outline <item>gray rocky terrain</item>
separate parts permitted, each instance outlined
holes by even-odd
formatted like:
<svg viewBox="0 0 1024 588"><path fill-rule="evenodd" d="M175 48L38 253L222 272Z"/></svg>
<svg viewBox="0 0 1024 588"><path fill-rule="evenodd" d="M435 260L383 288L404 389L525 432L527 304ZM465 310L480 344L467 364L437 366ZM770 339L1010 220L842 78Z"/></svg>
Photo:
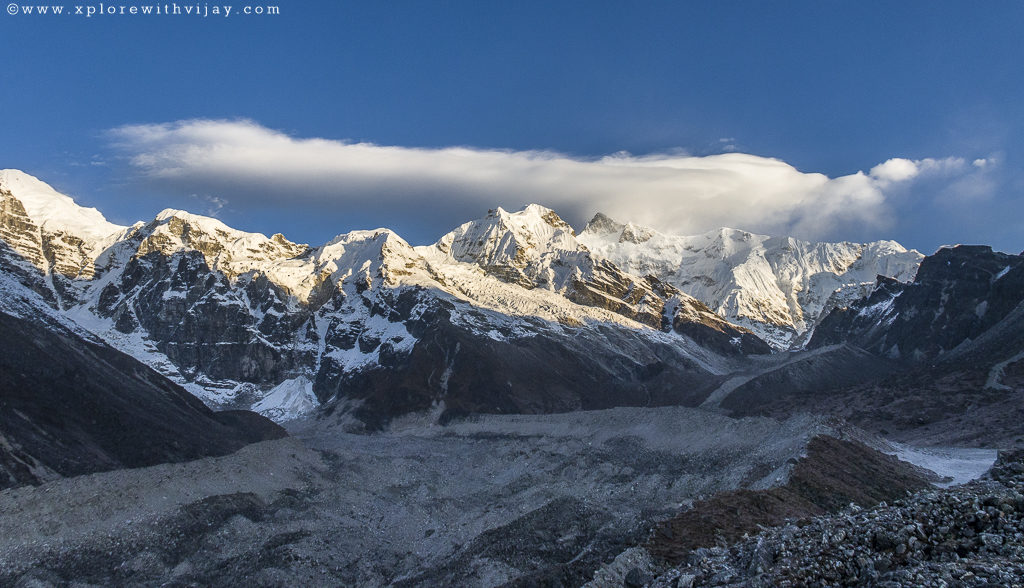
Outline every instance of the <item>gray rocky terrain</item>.
<svg viewBox="0 0 1024 588"><path fill-rule="evenodd" d="M621 552L646 540L655 523L720 492L740 488L765 490L785 483L812 440L822 435L847 436L836 424L817 417L799 416L780 422L765 417L735 420L696 408L622 409L557 415L477 417L442 427L407 420L384 434L349 434L313 421L293 427L293 438L254 444L228 456L56 480L40 486L7 489L0 496L0 585L254 585L500 585L508 582L580 585Z"/></svg>

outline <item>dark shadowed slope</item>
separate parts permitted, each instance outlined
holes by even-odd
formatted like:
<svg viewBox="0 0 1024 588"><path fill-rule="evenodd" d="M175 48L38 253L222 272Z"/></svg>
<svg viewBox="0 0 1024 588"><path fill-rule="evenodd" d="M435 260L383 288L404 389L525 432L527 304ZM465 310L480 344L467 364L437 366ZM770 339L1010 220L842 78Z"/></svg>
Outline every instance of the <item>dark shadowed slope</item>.
<svg viewBox="0 0 1024 588"><path fill-rule="evenodd" d="M136 360L105 345L87 341L70 330L0 313L0 489L39 481L58 476L70 476L125 467L136 467L230 453L251 442L285 436L283 429L255 413L215 413L183 389Z"/></svg>

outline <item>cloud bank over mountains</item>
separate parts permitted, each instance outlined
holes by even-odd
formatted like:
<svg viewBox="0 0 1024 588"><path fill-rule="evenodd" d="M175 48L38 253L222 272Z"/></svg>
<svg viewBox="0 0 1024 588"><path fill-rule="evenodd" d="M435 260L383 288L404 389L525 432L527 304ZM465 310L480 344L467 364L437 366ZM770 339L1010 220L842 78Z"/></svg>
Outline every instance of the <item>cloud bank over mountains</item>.
<svg viewBox="0 0 1024 588"><path fill-rule="evenodd" d="M550 151L510 151L466 147L414 148L316 138L297 138L249 120L210 120L194 119L161 124L126 125L109 131L110 140L145 181L188 193L214 194L230 202L232 208L294 206L387 211L387 216L408 215L448 223L447 228L496 205L514 210L533 201L555 209L577 227L597 211L672 233L693 234L724 226L812 239L841 239L846 230L870 228L885 229L893 223L894 201L913 183L937 178L981 193L992 188L987 176L999 162L993 159L965 160L957 157L915 160L894 157L867 170L832 178L819 173L807 173L777 159L739 153L693 156L681 152L640 155L620 153L598 158L581 158Z"/></svg>

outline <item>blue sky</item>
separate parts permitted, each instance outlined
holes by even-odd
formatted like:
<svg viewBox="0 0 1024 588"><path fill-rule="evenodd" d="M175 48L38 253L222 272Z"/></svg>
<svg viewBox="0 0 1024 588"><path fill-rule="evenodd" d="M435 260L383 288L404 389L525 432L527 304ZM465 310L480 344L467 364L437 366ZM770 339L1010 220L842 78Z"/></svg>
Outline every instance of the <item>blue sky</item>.
<svg viewBox="0 0 1024 588"><path fill-rule="evenodd" d="M573 2L280 1L280 16L245 16L237 3L232 17L0 15L0 55L4 55L0 165L29 171L120 223L150 218L166 206L215 214L230 225L318 244L349 229L389 226L414 243L423 243L499 204L511 209L533 200L552 206L577 226L598 210L674 232L694 232L720 225L806 237L857 240L892 238L929 253L944 242L988 243L1012 253L1024 250L1024 76L1020 75L1024 5L1017 2Z"/></svg>

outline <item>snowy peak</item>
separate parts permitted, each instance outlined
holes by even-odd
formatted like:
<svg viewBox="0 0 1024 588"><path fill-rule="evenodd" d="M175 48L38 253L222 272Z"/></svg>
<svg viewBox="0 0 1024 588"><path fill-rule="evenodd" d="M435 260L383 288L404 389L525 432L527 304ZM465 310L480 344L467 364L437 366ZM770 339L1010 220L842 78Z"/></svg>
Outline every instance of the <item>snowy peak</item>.
<svg viewBox="0 0 1024 588"><path fill-rule="evenodd" d="M486 269L497 272L508 282L530 285L534 282L528 275L527 268L541 265L544 255L579 251L580 247L572 227L551 210L540 205L532 204L518 212L510 213L500 208L490 211L487 217L463 224L440 239L434 246L439 251L457 261L477 264Z"/></svg>
<svg viewBox="0 0 1024 588"><path fill-rule="evenodd" d="M604 214L599 212L588 222L583 231L585 233L592 235L607 235L609 234L620 235L625 227L625 225L617 222Z"/></svg>
<svg viewBox="0 0 1024 588"><path fill-rule="evenodd" d="M97 209L78 206L72 198L58 192L50 186L37 178L19 170L5 169L0 171L0 197L13 197L19 201L30 219L42 229L52 233L64 232L86 240L104 238L121 231L126 228L109 222Z"/></svg>
<svg viewBox="0 0 1024 588"><path fill-rule="evenodd" d="M626 272L610 260L592 254L577 238L571 226L550 209L533 204L514 214L499 208L490 212L487 217L464 224L442 238L434 246L419 249L425 256L443 268L441 273L454 274L452 264L471 265L489 277L533 291L548 291L574 304L610 312L660 330L691 321L716 328L722 320L700 303L669 285L642 274Z"/></svg>
<svg viewBox="0 0 1024 588"><path fill-rule="evenodd" d="M254 257L258 259L269 259L298 256L309 250L308 245L292 243L278 233L269 238L261 233L251 233L233 229L217 219L189 213L181 210L165 209L159 213L148 227L148 247L159 248L171 245L181 248L194 249L215 255L225 254L235 258L242 257Z"/></svg>
<svg viewBox="0 0 1024 588"><path fill-rule="evenodd" d="M357 293L378 284L397 285L408 275L428 273L421 256L399 236L388 229L360 230L339 235L323 246L313 248L304 244L293 243L280 234L269 237L260 233L250 233L232 229L219 220L172 209L161 212L142 232L134 255L139 257L156 252L168 257L193 251L201 253L208 267L232 281L244 276L261 276L301 303L309 303L317 306L350 283Z"/></svg>
<svg viewBox="0 0 1024 588"><path fill-rule="evenodd" d="M101 270L96 261L130 229L107 222L97 210L78 206L71 198L56 191L51 186L19 170L0 170L0 238L10 247L0 252L0 257L10 266L29 264L42 272L58 304L74 296L75 280L94 278Z"/></svg>
<svg viewBox="0 0 1024 588"><path fill-rule="evenodd" d="M378 285L395 286L406 284L429 286L438 286L422 255L397 234L388 229L381 228L374 230L359 230L337 236L330 243L314 250L312 260L315 265L314 273L323 280L336 284L348 282L355 283L358 292Z"/></svg>
<svg viewBox="0 0 1024 588"><path fill-rule="evenodd" d="M514 361L533 366L536 355L564 345L571 365L607 364L637 381L635 389L698 390L709 382L692 380L692 356L712 365L729 355L766 352L764 344L750 333L723 320L698 301L653 278L629 274L610 261L594 255L578 241L571 226L550 209L533 204L515 213L496 208L483 218L461 225L432 246L414 248L391 230L351 231L315 248L283 238L236 230L216 219L168 208L148 222L119 229L97 256L76 237L46 233L29 215L13 195L0 202L0 237L10 248L0 248L0 266L19 279L57 302L53 305L112 344L135 355L212 403L223 406L251 406L282 419L310 410L318 403L350 393L358 398L394 389L403 403L452 399L451 394L475 394L481 382L499 382L501 391L513 378L501 358L482 381L477 367L491 364L478 350L506 346L519 354L523 340L535 340L536 349ZM523 388L540 397L535 409L549 402L542 383L524 381ZM594 367L568 371L593 373L598 388L607 384ZM68 262L54 266L51 253L58 250ZM54 202L74 206L70 199L49 195ZM450 339L438 344L437 333L447 329ZM594 344L576 345L577 337L592 337ZM31 249L38 267L24 263ZM659 375L667 356L675 363ZM533 378L529 369L511 370ZM94 263L95 273L80 269ZM407 383L392 379L401 372Z"/></svg>
<svg viewBox="0 0 1024 588"><path fill-rule="evenodd" d="M789 237L772 237L730 228L724 228L693 236L665 235L651 228L617 222L599 213L578 237L579 242L601 257L609 259L630 273L655 276L700 300L729 321L747 327L780 349L800 341L825 312L869 293L878 274L906 282L912 279L923 256L919 252L907 250L892 240L865 244L851 243L812 243Z"/></svg>
<svg viewBox="0 0 1024 588"><path fill-rule="evenodd" d="M168 257L184 252L199 251L210 268L223 273L230 281L248 273L257 273L266 276L292 295L299 295L302 288L297 282L305 277L302 264L292 262L311 251L308 245L293 243L279 234L269 237L260 233L251 233L233 229L216 219L167 208L158 214L155 219L140 229L131 241L127 241L134 249L131 254L139 257L156 252Z"/></svg>

